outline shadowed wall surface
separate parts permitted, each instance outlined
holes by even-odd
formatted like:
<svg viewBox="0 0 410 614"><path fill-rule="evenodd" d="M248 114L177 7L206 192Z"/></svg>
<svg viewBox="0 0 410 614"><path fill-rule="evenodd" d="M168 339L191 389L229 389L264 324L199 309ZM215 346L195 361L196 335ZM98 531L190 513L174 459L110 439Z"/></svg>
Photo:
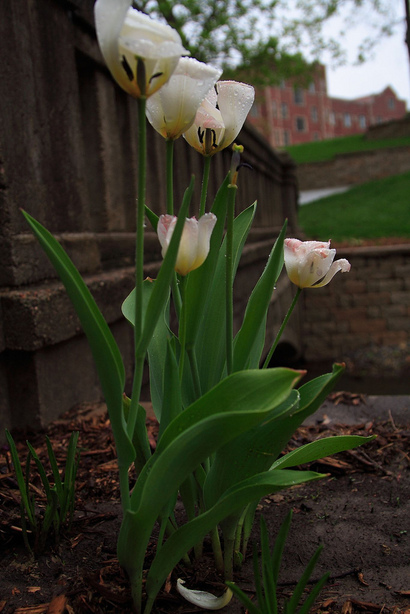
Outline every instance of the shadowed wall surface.
<svg viewBox="0 0 410 614"><path fill-rule="evenodd" d="M137 158L136 137L137 103L114 83L102 60L93 25L93 0L64 1L60 0L14 0L0 3L0 115L2 122L0 139L0 427L42 426L77 403L100 399L101 393L91 355L74 311L56 274L26 225L19 208L25 209L58 238L80 271L113 331L124 357L127 373L132 374L132 334L121 314L120 305L133 286L133 271ZM259 200L250 244L241 264L236 292L242 308L264 264L281 225L288 218L291 231L295 233L297 188L294 163L288 158L278 156L254 130L246 126L237 140L245 146L244 160L253 167L240 172L238 196L238 211ZM165 149L163 139L149 127L147 204L158 214L165 212ZM192 173L197 177L194 204L198 203L203 159L181 139L176 144L175 192L178 204ZM212 166L209 203L226 174L230 163L230 151L215 156ZM154 277L161 259L159 244L154 233L146 229L146 274ZM291 293L288 282L278 285L271 317L271 338Z"/></svg>

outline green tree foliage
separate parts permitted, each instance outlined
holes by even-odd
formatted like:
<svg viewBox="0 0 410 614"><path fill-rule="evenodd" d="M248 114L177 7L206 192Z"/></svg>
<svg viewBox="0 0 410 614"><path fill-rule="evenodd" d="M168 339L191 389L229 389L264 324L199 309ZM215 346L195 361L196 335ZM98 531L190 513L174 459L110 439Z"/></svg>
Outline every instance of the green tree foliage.
<svg viewBox="0 0 410 614"><path fill-rule="evenodd" d="M224 78L233 77L246 80L258 85L278 83L281 79L303 75L308 80L316 61L323 57L324 52L335 61L342 63L347 59L343 43L343 30L332 36L325 34L324 24L338 15L343 18L346 31L356 24L365 23L372 26L373 35L363 40L357 50L357 62L366 61L380 37L391 34L398 23L396 13L398 1L384 0L182 0L175 2L171 0L134 0L135 8L168 23L180 33L184 45L197 60L215 63L224 69Z"/></svg>

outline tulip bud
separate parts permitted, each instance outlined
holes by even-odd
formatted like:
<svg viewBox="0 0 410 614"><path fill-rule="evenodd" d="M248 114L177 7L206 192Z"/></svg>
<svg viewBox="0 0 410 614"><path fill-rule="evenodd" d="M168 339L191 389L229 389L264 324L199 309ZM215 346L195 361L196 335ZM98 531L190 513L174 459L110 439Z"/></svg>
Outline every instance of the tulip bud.
<svg viewBox="0 0 410 614"><path fill-rule="evenodd" d="M317 288L328 284L337 272L346 272L350 271L351 265L346 259L333 260L336 254L336 249L330 249L330 241L326 242L310 241L302 241L295 239L285 239L284 246L284 258L286 270L290 281L300 288Z"/></svg>
<svg viewBox="0 0 410 614"><path fill-rule="evenodd" d="M217 219L215 215L211 213L207 213L198 220L194 217L189 219L186 219L179 247L175 268L176 272L183 276L194 270L203 264L209 252L210 246L210 238ZM177 220L176 216L168 215L160 215L157 228L158 237L162 248L162 256L165 257Z"/></svg>

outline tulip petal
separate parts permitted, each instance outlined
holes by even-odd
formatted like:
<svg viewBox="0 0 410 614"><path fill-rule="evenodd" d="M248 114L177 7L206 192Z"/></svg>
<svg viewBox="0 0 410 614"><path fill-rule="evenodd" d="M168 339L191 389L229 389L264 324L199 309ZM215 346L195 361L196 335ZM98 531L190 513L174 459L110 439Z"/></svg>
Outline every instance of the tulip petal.
<svg viewBox="0 0 410 614"><path fill-rule="evenodd" d="M203 264L207 257L209 252L211 235L217 220L216 216L211 213L207 213L200 218L198 222L198 234L196 254L195 260L193 262L190 270L194 270Z"/></svg>
<svg viewBox="0 0 410 614"><path fill-rule="evenodd" d="M177 583L177 590L187 601L203 609L212 610L219 610L226 606L231 600L233 593L229 588L225 591L221 597L217 597L208 592L197 590L187 588L183 586L185 583L182 579L178 578Z"/></svg>
<svg viewBox="0 0 410 614"><path fill-rule="evenodd" d="M218 150L222 149L230 145L238 135L254 102L255 92L253 87L247 84L231 81L221 81L216 85L218 96L218 106L222 116L225 127L225 131L222 142L218 142Z"/></svg>
<svg viewBox="0 0 410 614"><path fill-rule="evenodd" d="M134 94L134 88L121 63L119 50L118 41L126 16L131 4L131 0L97 0L94 9L95 21L97 36L102 55L110 71L115 79L122 88L130 94Z"/></svg>
<svg viewBox="0 0 410 614"><path fill-rule="evenodd" d="M221 74L220 70L191 58L185 58L180 59L171 79L155 94L147 100L147 116L150 122L159 133L166 138L176 139L189 129L193 124L199 106Z"/></svg>
<svg viewBox="0 0 410 614"><path fill-rule="evenodd" d="M349 272L351 268L350 263L345 259L339 259L332 264L324 278L318 283L311 287L315 288L324 286L328 284L337 272L341 271L342 273Z"/></svg>
<svg viewBox="0 0 410 614"><path fill-rule="evenodd" d="M178 273L184 276L188 274L191 271L196 258L198 242L198 236L199 232L198 225L198 221L194 218L186 219L179 247L175 269Z"/></svg>
<svg viewBox="0 0 410 614"><path fill-rule="evenodd" d="M312 287L326 275L333 262L336 253L336 249L328 249L321 248L310 251L300 263L298 268L299 278L299 287L303 288L308 287Z"/></svg>

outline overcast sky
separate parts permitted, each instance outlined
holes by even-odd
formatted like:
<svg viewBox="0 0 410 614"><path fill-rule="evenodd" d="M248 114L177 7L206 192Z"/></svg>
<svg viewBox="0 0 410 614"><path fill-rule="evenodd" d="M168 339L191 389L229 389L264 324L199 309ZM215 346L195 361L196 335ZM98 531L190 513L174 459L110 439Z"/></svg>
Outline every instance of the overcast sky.
<svg viewBox="0 0 410 614"><path fill-rule="evenodd" d="M327 67L327 76L328 92L330 96L344 98L355 98L382 91L389 84L395 91L399 98L406 100L408 110L410 110L410 68L408 52L404 40L405 36L404 13L404 2L400 0L396 6L397 17L403 19L402 25L398 26L393 36L383 38L374 51L374 59L359 66L346 66L334 69ZM347 42L347 48L355 49L362 39L372 32L363 25L352 30ZM397 0L391 0L396 4Z"/></svg>

